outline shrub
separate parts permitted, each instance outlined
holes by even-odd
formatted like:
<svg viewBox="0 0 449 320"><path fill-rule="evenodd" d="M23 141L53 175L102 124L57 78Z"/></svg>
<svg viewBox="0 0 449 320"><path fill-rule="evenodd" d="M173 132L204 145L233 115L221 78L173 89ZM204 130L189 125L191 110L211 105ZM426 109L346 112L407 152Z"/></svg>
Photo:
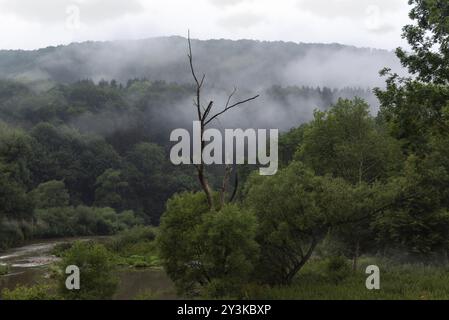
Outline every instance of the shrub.
<svg viewBox="0 0 449 320"><path fill-rule="evenodd" d="M204 194L185 193L181 195L177 195L168 202L167 209L162 218L158 242L164 267L168 274L175 283L179 291L188 295L192 295L201 293L209 296L216 297L235 294L248 279L258 254L258 246L255 240L256 228L256 218L251 212L242 210L234 205L227 205L218 212L210 212Z"/></svg>
<svg viewBox="0 0 449 320"><path fill-rule="evenodd" d="M16 287L14 290L4 289L1 295L3 300L56 300L57 296L50 293L52 289L50 286L44 285L37 285L32 287L20 286Z"/></svg>
<svg viewBox="0 0 449 320"><path fill-rule="evenodd" d="M51 251L52 254L57 257L62 257L64 253L65 252L71 248L72 248L73 244L72 242L63 242L55 245Z"/></svg>
<svg viewBox="0 0 449 320"><path fill-rule="evenodd" d="M330 281L331 281L337 284L341 282L350 276L351 272L351 269L347 260L347 259L341 256L336 256L328 259L326 267L326 274Z"/></svg>
<svg viewBox="0 0 449 320"><path fill-rule="evenodd" d="M5 249L21 242L26 239L20 223L17 221L6 219L0 219L0 249Z"/></svg>
<svg viewBox="0 0 449 320"><path fill-rule="evenodd" d="M132 228L121 232L115 236L107 244L108 248L117 252L125 250L131 246L142 242L146 243L154 241L156 237L156 231L154 227L137 226L137 227Z"/></svg>
<svg viewBox="0 0 449 320"><path fill-rule="evenodd" d="M51 208L43 210L36 210L37 226L36 224L35 236L40 237L54 237L77 236L104 235L111 235L142 223L142 220L134 215L133 211L126 211L118 214L113 208L95 208L83 206L77 207L71 207Z"/></svg>
<svg viewBox="0 0 449 320"><path fill-rule="evenodd" d="M67 266L74 265L79 267L80 271L80 290L67 290L65 284L67 276L63 271L59 277L59 290L63 298L79 300L89 300L110 299L115 292L118 284L118 280L115 275L115 268L112 254L102 245L89 242L76 242L73 247L64 253L60 266L64 272Z"/></svg>
<svg viewBox="0 0 449 320"><path fill-rule="evenodd" d="M0 276L5 275L9 273L9 267L6 265L1 265L0 263Z"/></svg>

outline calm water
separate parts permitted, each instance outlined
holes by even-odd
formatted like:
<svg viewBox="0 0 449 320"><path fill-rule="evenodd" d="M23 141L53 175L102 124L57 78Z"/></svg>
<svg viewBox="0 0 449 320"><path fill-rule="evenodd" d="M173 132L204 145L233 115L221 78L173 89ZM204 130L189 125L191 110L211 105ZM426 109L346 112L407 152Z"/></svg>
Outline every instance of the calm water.
<svg viewBox="0 0 449 320"><path fill-rule="evenodd" d="M10 273L5 276L0 276L0 291L6 288L13 289L18 285L24 285L28 286L36 284L43 281L49 277L48 266L57 261L57 257L51 255L51 251L58 243L71 242L79 240L92 240L92 238L72 238L70 239L62 239L42 241L9 250L4 252L0 252L0 265L9 265L10 269ZM132 270L119 272L120 283L114 299L122 299L124 300L133 299L142 294L146 296L152 293L156 299L175 299L173 284L162 269L144 269L142 270Z"/></svg>

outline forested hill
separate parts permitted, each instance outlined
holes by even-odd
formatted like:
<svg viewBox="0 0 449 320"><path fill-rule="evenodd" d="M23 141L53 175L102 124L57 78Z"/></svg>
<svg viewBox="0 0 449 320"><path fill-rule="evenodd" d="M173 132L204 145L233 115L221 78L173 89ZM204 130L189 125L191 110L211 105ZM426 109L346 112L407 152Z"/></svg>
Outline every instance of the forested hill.
<svg viewBox="0 0 449 320"><path fill-rule="evenodd" d="M399 62L392 52L381 50L359 48L335 44L299 44L288 42L265 42L249 40L211 40L205 41L193 40L193 45L195 62L199 70L207 74L208 83L220 88L228 88L234 86L251 89L266 88L276 85L285 86L315 86L336 88L349 87L370 88L383 85L384 81L378 75L378 71L387 66L395 70L401 70ZM30 81L37 80L48 80L58 83L69 83L84 79L91 79L95 81L115 79L123 83L132 78L145 78L152 81L161 80L169 82L186 83L191 81L188 64L186 63L187 45L186 39L181 37L163 37L143 40L104 42L88 42L48 48L32 51L0 50L0 77L9 79Z"/></svg>

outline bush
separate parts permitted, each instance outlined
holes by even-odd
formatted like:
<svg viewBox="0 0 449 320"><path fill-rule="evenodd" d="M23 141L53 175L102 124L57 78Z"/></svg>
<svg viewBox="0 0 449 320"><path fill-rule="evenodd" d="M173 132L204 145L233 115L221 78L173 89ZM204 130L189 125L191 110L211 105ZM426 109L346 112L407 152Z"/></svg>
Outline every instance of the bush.
<svg viewBox="0 0 449 320"><path fill-rule="evenodd" d="M20 286L16 287L14 290L4 289L1 295L3 300L56 300L57 296L50 293L52 289L50 286L44 285L37 285L32 287Z"/></svg>
<svg viewBox="0 0 449 320"><path fill-rule="evenodd" d="M9 273L9 267L6 265L1 265L0 263L0 276L5 275Z"/></svg>
<svg viewBox="0 0 449 320"><path fill-rule="evenodd" d="M78 236L103 235L111 235L142 223L141 219L136 217L132 211L126 211L118 214L114 209L108 208L95 208L83 206L77 207L71 207L51 208L43 210L36 210L37 223L35 233L35 237L55 237Z"/></svg>
<svg viewBox="0 0 449 320"><path fill-rule="evenodd" d="M89 242L76 242L73 247L64 253L62 261L59 264L63 272L59 276L59 290L63 298L79 300L89 300L110 299L115 292L118 284L118 280L115 274L115 268L112 254L102 245ZM80 270L80 290L76 290L70 291L66 289L65 283L67 275L65 273L66 267L72 265L78 266Z"/></svg>
<svg viewBox="0 0 449 320"><path fill-rule="evenodd" d="M21 223L17 221L5 219L0 219L0 249L5 249L9 247L13 246L25 240L25 235L21 227Z"/></svg>
<svg viewBox="0 0 449 320"><path fill-rule="evenodd" d="M51 254L57 257L62 257L64 253L68 250L72 248L73 244L72 242L63 242L55 245L51 251Z"/></svg>
<svg viewBox="0 0 449 320"><path fill-rule="evenodd" d="M107 244L108 248L112 250L117 252L125 250L131 246L143 242L153 242L156 238L156 231L154 227L139 226L121 232L115 236Z"/></svg>
<svg viewBox="0 0 449 320"><path fill-rule="evenodd" d="M258 246L255 240L256 228L256 217L250 212L241 210L236 205L228 205L218 212L210 212L204 194L185 193L181 195L177 195L168 202L167 209L162 218L158 242L165 269L182 294L193 295L201 293L213 297L235 295L248 280L258 253Z"/></svg>
<svg viewBox="0 0 449 320"><path fill-rule="evenodd" d="M41 184L36 188L30 194L34 202L35 207L41 209L51 208L58 207L63 207L68 205L70 197L64 182L60 181L53 180Z"/></svg>
<svg viewBox="0 0 449 320"><path fill-rule="evenodd" d="M341 256L335 256L337 257L332 257L328 259L326 267L326 274L330 281L337 284L341 282L350 276L351 272L351 269L347 259Z"/></svg>

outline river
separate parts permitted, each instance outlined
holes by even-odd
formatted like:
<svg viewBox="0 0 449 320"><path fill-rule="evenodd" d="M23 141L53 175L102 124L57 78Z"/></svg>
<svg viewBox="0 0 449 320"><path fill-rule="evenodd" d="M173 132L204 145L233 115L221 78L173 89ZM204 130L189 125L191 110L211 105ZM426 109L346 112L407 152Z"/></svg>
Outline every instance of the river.
<svg viewBox="0 0 449 320"><path fill-rule="evenodd" d="M34 285L43 281L49 277L49 266L58 261L58 258L51 254L52 249L58 244L68 242L99 239L101 238L81 238L59 239L38 241L0 253L0 265L8 265L10 272L4 276L0 276L0 293L4 288L13 289L18 285L27 286ZM127 300L134 299L143 294L153 293L155 299L175 299L174 288L171 281L162 269L143 269L139 270L131 269L122 270L118 273L120 281L114 299L119 300Z"/></svg>

